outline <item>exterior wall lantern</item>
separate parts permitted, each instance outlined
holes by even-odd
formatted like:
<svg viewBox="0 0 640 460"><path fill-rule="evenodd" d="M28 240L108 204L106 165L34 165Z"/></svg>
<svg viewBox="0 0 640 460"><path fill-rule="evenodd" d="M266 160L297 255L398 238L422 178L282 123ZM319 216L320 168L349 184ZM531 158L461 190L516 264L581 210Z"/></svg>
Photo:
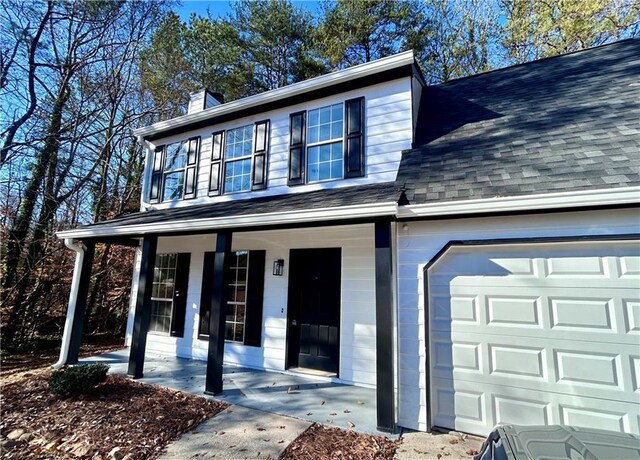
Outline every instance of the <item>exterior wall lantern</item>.
<svg viewBox="0 0 640 460"><path fill-rule="evenodd" d="M278 259L273 262L273 275L276 276L282 276L283 274L284 264L284 260L282 259Z"/></svg>

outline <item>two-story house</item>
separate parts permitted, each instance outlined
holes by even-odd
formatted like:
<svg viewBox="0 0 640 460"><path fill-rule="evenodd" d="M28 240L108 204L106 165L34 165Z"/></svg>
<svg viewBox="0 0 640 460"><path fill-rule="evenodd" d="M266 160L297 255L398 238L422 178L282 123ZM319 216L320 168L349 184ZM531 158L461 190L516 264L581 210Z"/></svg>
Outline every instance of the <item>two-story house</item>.
<svg viewBox="0 0 640 460"><path fill-rule="evenodd" d="M638 206L640 196L640 40L629 40L428 87L410 51L232 102L206 90L193 94L187 115L135 130L146 152L141 212L58 233L78 254L62 355L67 362L76 362L93 249L97 241L138 246L126 343L130 346L129 374L141 377L146 349L206 361L206 392L217 395L222 389L222 362L266 370L321 373L343 383L376 388L377 428L391 432L398 426L426 430L439 426L484 435L497 423L574 424L640 434L640 263Z"/></svg>

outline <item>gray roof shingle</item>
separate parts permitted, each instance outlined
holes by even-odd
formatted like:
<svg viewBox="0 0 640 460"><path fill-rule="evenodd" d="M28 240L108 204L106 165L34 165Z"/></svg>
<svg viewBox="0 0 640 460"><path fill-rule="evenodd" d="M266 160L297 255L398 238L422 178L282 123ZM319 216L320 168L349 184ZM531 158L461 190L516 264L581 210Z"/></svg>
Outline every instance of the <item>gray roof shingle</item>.
<svg viewBox="0 0 640 460"><path fill-rule="evenodd" d="M502 69L425 88L423 92L416 134L417 149L404 151L396 182L329 189L135 213L87 226L94 228L156 223L188 219L210 218L388 202L413 204L608 188L640 186L640 39L632 39L583 51Z"/></svg>
<svg viewBox="0 0 640 460"><path fill-rule="evenodd" d="M640 186L640 39L631 39L600 47L511 67L453 81L424 89L416 134L418 148L404 152L396 183L405 187L408 201L412 204L631 186Z"/></svg>
<svg viewBox="0 0 640 460"><path fill-rule="evenodd" d="M282 195L267 196L251 199L240 199L214 203L132 213L127 215L89 225L81 228L120 227L141 224L149 224L174 221L248 215L300 210L308 210L365 204L385 203L393 203L398 202L401 192L394 182L387 183L327 189L301 193L293 193Z"/></svg>

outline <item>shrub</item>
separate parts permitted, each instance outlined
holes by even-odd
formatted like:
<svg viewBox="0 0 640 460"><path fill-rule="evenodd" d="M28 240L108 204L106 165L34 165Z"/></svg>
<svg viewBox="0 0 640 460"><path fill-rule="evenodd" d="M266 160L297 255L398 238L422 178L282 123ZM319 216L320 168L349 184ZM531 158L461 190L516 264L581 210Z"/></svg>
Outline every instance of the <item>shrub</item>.
<svg viewBox="0 0 640 460"><path fill-rule="evenodd" d="M79 365L67 367L53 372L49 380L49 388L52 393L64 396L75 395L88 393L98 384L105 381L110 366L98 362L97 364Z"/></svg>

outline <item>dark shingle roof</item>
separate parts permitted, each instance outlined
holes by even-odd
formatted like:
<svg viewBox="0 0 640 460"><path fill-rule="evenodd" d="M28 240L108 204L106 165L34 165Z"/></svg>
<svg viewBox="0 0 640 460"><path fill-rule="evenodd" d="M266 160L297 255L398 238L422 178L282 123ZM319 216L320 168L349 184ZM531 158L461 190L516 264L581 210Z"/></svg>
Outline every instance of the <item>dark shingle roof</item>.
<svg viewBox="0 0 640 460"><path fill-rule="evenodd" d="M85 226L80 228L121 227L130 225L147 224L184 220L239 216L254 214L264 214L276 212L307 210L365 204L388 203L398 202L401 192L394 182L387 183L327 189L301 193L292 193L284 195L268 196L258 198L233 200L208 204L139 212Z"/></svg>
<svg viewBox="0 0 640 460"><path fill-rule="evenodd" d="M426 88L423 94L417 133L418 148L404 152L397 180L399 186L405 185L407 198L411 204L594 189L600 189L640 185L640 39L631 39L600 47L503 69Z"/></svg>

